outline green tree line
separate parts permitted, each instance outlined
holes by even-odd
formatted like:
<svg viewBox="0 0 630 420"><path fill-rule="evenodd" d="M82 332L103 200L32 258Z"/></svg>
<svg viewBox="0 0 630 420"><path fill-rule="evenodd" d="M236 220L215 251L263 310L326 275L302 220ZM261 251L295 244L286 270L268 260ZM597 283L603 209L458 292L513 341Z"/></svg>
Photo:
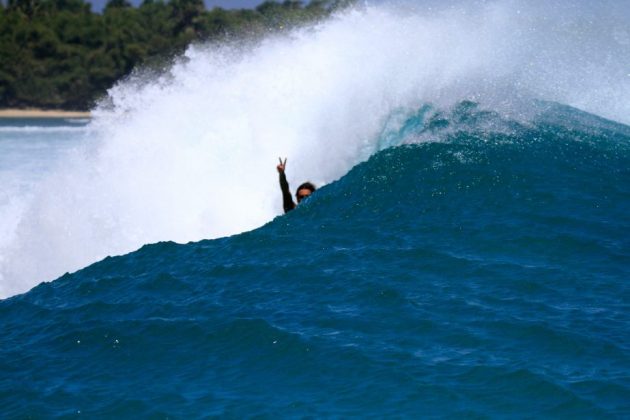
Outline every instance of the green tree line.
<svg viewBox="0 0 630 420"><path fill-rule="evenodd" d="M259 37L271 31L282 30L324 18L336 9L347 5L351 1L313 0L307 4L292 0L280 2L268 1L253 9L229 10L218 8L206 10L202 0L146 0L136 9L125 0L110 0L102 13L92 13L90 4L80 0L9 0L5 5L0 2L0 107L32 107L87 110L116 81L130 73L134 67L156 65L181 52L193 41L220 41L229 39Z"/></svg>

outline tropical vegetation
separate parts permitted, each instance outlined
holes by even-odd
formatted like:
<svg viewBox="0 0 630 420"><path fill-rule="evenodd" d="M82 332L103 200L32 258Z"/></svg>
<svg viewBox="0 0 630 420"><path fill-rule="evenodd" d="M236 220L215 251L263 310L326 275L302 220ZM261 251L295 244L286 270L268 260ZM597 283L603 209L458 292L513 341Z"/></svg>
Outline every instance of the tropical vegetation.
<svg viewBox="0 0 630 420"><path fill-rule="evenodd" d="M203 0L146 0L138 7L134 7L126 0L110 0L101 13L92 12L90 4L80 0L9 0L4 5L0 2L0 108L15 107L30 107L87 110L118 80L130 74L135 67L161 66L179 54L192 42L219 42L231 39L256 38L272 31L282 30L326 17L336 9L348 5L349 1L314 0L306 4L292 0L281 2L268 1L253 9L229 10L218 8L206 11Z"/></svg>

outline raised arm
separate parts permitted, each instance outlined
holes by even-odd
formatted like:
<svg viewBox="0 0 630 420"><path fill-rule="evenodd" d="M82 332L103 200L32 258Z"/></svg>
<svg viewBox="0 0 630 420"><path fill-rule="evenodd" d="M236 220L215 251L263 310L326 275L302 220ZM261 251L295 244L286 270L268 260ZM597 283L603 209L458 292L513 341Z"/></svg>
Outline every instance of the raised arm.
<svg viewBox="0 0 630 420"><path fill-rule="evenodd" d="M285 158L284 163L280 157L279 159L280 163L276 166L279 174L279 180L281 191L282 191L284 212L286 213L294 209L296 205L293 200L290 192L289 185L287 181L285 173L286 163L287 159Z"/></svg>

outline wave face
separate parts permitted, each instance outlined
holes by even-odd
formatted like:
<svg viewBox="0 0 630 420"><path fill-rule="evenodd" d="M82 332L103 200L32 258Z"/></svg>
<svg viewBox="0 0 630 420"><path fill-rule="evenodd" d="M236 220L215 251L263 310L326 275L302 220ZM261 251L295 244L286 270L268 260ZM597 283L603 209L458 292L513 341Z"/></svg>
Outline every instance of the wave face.
<svg viewBox="0 0 630 420"><path fill-rule="evenodd" d="M66 417L77 413L99 417L305 416L375 416L503 417L526 414L533 417L622 417L630 411L627 376L630 320L627 308L630 238L630 128L565 106L537 102L538 113L525 124L465 101L445 112L426 106L406 115L394 114L380 135L381 143L395 143L320 190L295 210L255 230L231 237L185 244L159 242L123 256L109 258L0 303L4 345L0 347L0 402L7 417Z"/></svg>
<svg viewBox="0 0 630 420"><path fill-rule="evenodd" d="M446 111L464 100L472 100L507 117L524 122L531 118L531 99L555 101L625 123L630 123L630 61L627 5L622 2L599 2L596 6L570 2L505 2L475 4L418 8L407 4L370 6L347 12L320 24L245 46L194 46L168 70L158 75L143 71L112 89L108 100L95 111L95 121L86 128L84 147L69 155L25 197L12 197L11 218L0 209L0 232L12 232L0 240L0 296L10 296L111 255L120 255L159 241L185 242L231 235L259 227L281 212L274 165L280 155L289 157L288 175L293 186L307 178L321 186L338 179L359 163L393 143L381 137L385 129L426 104Z"/></svg>

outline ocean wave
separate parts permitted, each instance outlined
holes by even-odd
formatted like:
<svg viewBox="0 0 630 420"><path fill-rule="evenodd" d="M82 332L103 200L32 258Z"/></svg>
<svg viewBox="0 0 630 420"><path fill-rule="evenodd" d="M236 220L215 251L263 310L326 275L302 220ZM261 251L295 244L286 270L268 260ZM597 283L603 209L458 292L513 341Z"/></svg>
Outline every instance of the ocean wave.
<svg viewBox="0 0 630 420"><path fill-rule="evenodd" d="M15 241L2 251L9 265L0 266L0 283L4 296L27 290L38 282L78 269L106 256L127 253L147 243L162 241L186 242L231 235L259 227L281 213L274 166L279 154L289 158L288 177L292 187L307 179L321 186L342 178L350 169L387 147L445 139L467 127L477 131L497 134L483 139L531 141L525 136L504 136L515 128L522 131L530 123L542 133L544 121L534 120L540 112L533 99L570 105L621 122L628 122L630 89L622 34L627 25L617 7L562 7L562 3L495 1L476 7L461 5L430 8L383 5L353 9L318 24L237 47L226 45L195 45L161 75L139 71L110 90L108 99L94 111L89 134L100 139L68 157L37 186L35 199L25 211ZM10 135L35 134L62 136L82 132L85 128L53 128L27 127ZM467 150L456 150L453 156L463 162L479 158ZM481 112L467 112L468 105L475 103ZM583 138L594 138L582 127ZM465 121L458 114L478 119ZM608 132L624 133L619 127Z"/></svg>

